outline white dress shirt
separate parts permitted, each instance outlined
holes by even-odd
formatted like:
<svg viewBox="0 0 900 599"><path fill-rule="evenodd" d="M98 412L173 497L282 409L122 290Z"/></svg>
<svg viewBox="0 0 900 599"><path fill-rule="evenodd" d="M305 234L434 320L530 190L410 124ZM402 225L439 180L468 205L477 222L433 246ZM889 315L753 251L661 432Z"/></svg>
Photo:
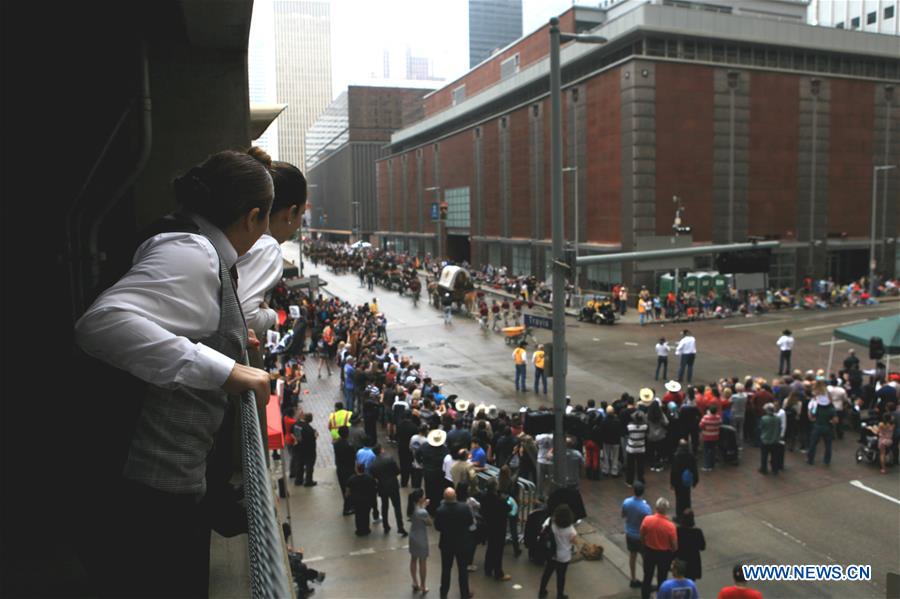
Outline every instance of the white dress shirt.
<svg viewBox="0 0 900 599"><path fill-rule="evenodd" d="M792 336L783 335L775 342L781 351L791 351L793 348L795 340Z"/></svg>
<svg viewBox="0 0 900 599"><path fill-rule="evenodd" d="M268 233L261 236L248 252L237 259L237 265L239 278L238 295L248 328L254 330L258 336L275 325L277 321L277 312L270 308L261 308L266 293L276 286L283 274L283 257L280 244Z"/></svg>
<svg viewBox="0 0 900 599"><path fill-rule="evenodd" d="M166 388L173 388L179 384L198 389L215 389L224 385L236 361L192 339L204 339L218 330L220 314L219 295L220 291L219 258L213 244L203 235L180 232L159 234L145 241L135 252L131 269L116 283L100 295L75 325L76 342L86 353L111 365L124 370L145 381ZM237 253L222 231L201 217L191 215L202 231L211 238L222 251L226 267L230 268L237 259Z"/></svg>
<svg viewBox="0 0 900 599"><path fill-rule="evenodd" d="M695 339L691 334L682 338L678 343L676 349L676 355L691 354L696 354L696 343Z"/></svg>
<svg viewBox="0 0 900 599"><path fill-rule="evenodd" d="M667 343L657 343L655 347L656 349L656 353L658 357L668 357L668 353L671 348Z"/></svg>

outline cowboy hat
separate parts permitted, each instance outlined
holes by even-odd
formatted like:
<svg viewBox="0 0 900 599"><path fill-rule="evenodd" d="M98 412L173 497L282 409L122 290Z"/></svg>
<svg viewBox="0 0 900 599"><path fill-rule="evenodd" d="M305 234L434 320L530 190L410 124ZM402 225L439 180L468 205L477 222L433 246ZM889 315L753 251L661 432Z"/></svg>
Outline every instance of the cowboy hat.
<svg viewBox="0 0 900 599"><path fill-rule="evenodd" d="M682 386L678 381L674 380L669 380L665 385L665 389L673 393L677 393L681 391Z"/></svg>
<svg viewBox="0 0 900 599"><path fill-rule="evenodd" d="M649 403L653 401L654 395L653 390L649 388L642 388L639 393L640 401L642 403Z"/></svg>
<svg viewBox="0 0 900 599"><path fill-rule="evenodd" d="M496 405L492 404L487 407L487 414L489 418L496 418L498 415L498 409Z"/></svg>
<svg viewBox="0 0 900 599"><path fill-rule="evenodd" d="M486 404L482 403L481 403L476 406L474 413L476 415L480 412L484 412L486 413L488 408L487 408Z"/></svg>
<svg viewBox="0 0 900 599"><path fill-rule="evenodd" d="M439 447L445 444L446 440L446 432L440 429L434 429L428 433L427 440L428 444L434 447Z"/></svg>
<svg viewBox="0 0 900 599"><path fill-rule="evenodd" d="M467 411L470 404L468 400L460 399L456 401L455 407L457 411L463 412Z"/></svg>

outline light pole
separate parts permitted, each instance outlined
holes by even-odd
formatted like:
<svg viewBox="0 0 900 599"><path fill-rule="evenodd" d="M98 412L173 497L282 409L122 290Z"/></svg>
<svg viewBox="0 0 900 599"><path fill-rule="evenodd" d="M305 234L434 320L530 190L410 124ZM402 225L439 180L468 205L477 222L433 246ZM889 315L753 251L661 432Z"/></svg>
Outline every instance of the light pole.
<svg viewBox="0 0 900 599"><path fill-rule="evenodd" d="M443 255L443 230L442 228L443 222L439 217L436 223L437 245L436 243L437 252L436 259L439 265ZM437 200L440 204L440 194L441 188L438 186L426 187L424 191L433 191L437 192Z"/></svg>
<svg viewBox="0 0 900 599"><path fill-rule="evenodd" d="M874 280L874 276L876 264L875 259L875 243L876 221L877 173L880 171L887 171L897 168L896 165L877 165L873 167L871 216L870 254L869 269L869 292L870 298L874 298L875 291Z"/></svg>
<svg viewBox="0 0 900 599"><path fill-rule="evenodd" d="M553 441L554 463L554 479L557 485L564 486L566 481L566 447L563 422L565 407L567 363L565 341L565 277L567 266L564 260L564 214L562 198L562 141L560 41L580 41L590 43L607 43L607 39L600 36L564 34L559 31L559 19L554 17L549 20L550 50L551 139L552 252L553 256L552 301L553 345L551 358L553 373L554 433Z"/></svg>
<svg viewBox="0 0 900 599"><path fill-rule="evenodd" d="M573 272L575 291L576 296L580 295L578 269L577 260L579 252L579 232L580 216L579 205L578 182L578 166L564 167L562 172L571 172L575 174L573 176L574 182L574 254L575 262Z"/></svg>

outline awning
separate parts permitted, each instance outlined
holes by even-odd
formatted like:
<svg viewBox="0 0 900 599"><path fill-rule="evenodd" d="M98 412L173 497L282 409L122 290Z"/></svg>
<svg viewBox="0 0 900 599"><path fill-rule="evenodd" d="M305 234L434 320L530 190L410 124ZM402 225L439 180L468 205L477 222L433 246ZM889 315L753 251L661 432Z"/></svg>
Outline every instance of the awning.
<svg viewBox="0 0 900 599"><path fill-rule="evenodd" d="M833 336L868 348L870 337L879 337L883 340L886 353L893 354L900 354L900 313L895 315L852 325L841 327L834 330Z"/></svg>

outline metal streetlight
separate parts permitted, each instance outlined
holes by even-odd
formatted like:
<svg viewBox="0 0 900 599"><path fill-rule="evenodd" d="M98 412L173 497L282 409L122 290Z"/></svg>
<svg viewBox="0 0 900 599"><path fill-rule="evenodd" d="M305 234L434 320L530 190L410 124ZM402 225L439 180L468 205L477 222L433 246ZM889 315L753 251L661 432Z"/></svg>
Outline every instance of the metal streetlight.
<svg viewBox="0 0 900 599"><path fill-rule="evenodd" d="M570 172L574 173L573 177L574 181L574 252L575 264L573 270L573 274L576 296L580 296L578 269L577 260L579 252L579 229L580 219L578 185L578 166L564 167L562 172Z"/></svg>
<svg viewBox="0 0 900 599"><path fill-rule="evenodd" d="M608 41L606 37L580 34L566 34L559 32L559 18L554 17L549 20L550 50L551 139L552 254L553 258L552 297L553 348L551 357L553 373L554 435L553 441L554 461L554 479L559 486L565 485L567 448L565 442L563 421L565 409L567 363L565 341L565 280L568 267L564 259L564 214L562 198L562 175L563 171L562 150L561 89L560 45L562 41L576 41L602 44Z"/></svg>
<svg viewBox="0 0 900 599"><path fill-rule="evenodd" d="M870 297L874 297L875 292L874 277L876 264L875 257L875 243L876 221L876 207L877 173L880 171L889 171L898 167L895 165L877 165L873 167L871 218L870 252L869 271L869 293Z"/></svg>
<svg viewBox="0 0 900 599"><path fill-rule="evenodd" d="M439 218L436 223L437 245L437 253L436 258L439 265L443 255L443 221ZM437 196L438 204L440 201L440 196L441 186L431 186L433 187L428 187L423 191L433 191L437 192Z"/></svg>

